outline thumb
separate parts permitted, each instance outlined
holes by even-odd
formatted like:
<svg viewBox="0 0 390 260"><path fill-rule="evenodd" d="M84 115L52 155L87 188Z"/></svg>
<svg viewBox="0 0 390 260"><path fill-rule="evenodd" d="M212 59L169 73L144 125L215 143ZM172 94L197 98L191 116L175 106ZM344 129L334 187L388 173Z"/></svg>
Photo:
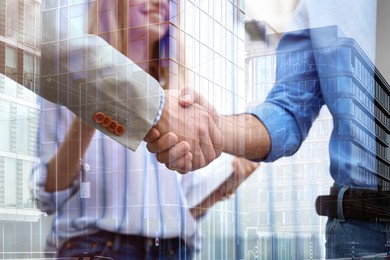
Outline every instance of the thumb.
<svg viewBox="0 0 390 260"><path fill-rule="evenodd" d="M154 127L153 126L144 138L144 141L147 142L152 142L156 140L160 137L160 133L158 129Z"/></svg>
<svg viewBox="0 0 390 260"><path fill-rule="evenodd" d="M188 107L194 104L195 103L197 103L195 99L194 100L194 95L189 94L182 91L179 97L179 104L184 107Z"/></svg>
<svg viewBox="0 0 390 260"><path fill-rule="evenodd" d="M214 115L218 114L216 110L213 105L210 104L207 99L200 94L198 92L191 88L183 88L180 92L179 98L179 102L181 106L186 107L193 105L194 103L198 104L211 114Z"/></svg>
<svg viewBox="0 0 390 260"><path fill-rule="evenodd" d="M186 87L186 88L181 89L180 94L180 101L184 101L182 102L188 105L186 106L192 105L195 103L196 103L202 106L204 103L208 103L207 102L204 97L194 90L194 89Z"/></svg>

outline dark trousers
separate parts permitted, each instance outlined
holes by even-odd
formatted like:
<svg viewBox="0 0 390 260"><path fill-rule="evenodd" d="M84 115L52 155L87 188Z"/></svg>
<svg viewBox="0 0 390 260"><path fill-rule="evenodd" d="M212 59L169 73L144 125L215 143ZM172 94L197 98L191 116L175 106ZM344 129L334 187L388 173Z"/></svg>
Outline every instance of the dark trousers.
<svg viewBox="0 0 390 260"><path fill-rule="evenodd" d="M153 260L168 260L182 259L191 260L193 255L191 251L181 238L160 239L152 238L146 238L141 236L129 235L124 235L105 231L101 231L95 234L76 237L64 243L58 253L58 259L64 259L101 260L105 259L126 260L138 260L142 259Z"/></svg>

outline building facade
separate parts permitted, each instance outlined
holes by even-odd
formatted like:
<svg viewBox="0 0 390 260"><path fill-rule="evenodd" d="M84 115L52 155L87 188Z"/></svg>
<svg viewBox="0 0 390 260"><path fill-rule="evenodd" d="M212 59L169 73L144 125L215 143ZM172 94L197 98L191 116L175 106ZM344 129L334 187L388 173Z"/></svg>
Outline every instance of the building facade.
<svg viewBox="0 0 390 260"><path fill-rule="evenodd" d="M41 32L40 28L41 14L41 0L5 0L0 2L0 126L1 130L0 147L0 259L15 258L25 258L37 256L33 252L40 252L42 232L40 219L41 213L34 205L28 186L28 182L32 167L40 162L37 153L39 148L37 139L39 108L36 95L32 92L39 86L38 78L39 70ZM21 85L28 87L31 91Z"/></svg>
<svg viewBox="0 0 390 260"><path fill-rule="evenodd" d="M215 205L201 221L200 227L204 235L203 250L196 259L323 259L324 231L326 218L317 216L314 206L317 195L328 194L333 181L329 174L329 139L333 126L332 116L324 107L312 128L309 136L294 156L281 159L272 164L263 164L241 187L234 198ZM41 257L51 219L41 214L34 204L29 191L28 182L32 167L40 163L39 157L38 124L40 109L37 97L33 92L39 91L39 68L41 36L41 15L53 16L54 26L61 26L61 14L69 17L83 28L88 27L85 18L89 7L95 1L79 0L75 1L3 0L0 5L0 128L2 133L0 144L0 259L36 259ZM263 101L275 82L276 63L287 59L288 54L278 54L275 50L280 35L264 23L253 22L252 41L245 41L244 13L245 5L243 0L214 1L170 0L170 19L163 26L169 26L169 34L159 47L164 55L156 66L159 72L168 67L170 85L180 87L183 78L184 85L192 87L207 97L220 113L227 114L242 112L247 104L254 105ZM357 45L349 42L340 51L346 52L351 64L348 73L341 77L344 83L355 84L352 89L356 89L345 102L349 116L358 116L353 124L359 129L350 149L361 159L353 162L362 179L374 178L381 190L390 190L388 142L389 126L389 86L378 71L374 69ZM215 171L208 176L208 184L221 183L221 177L230 173L230 157L225 156L209 166ZM127 40L133 44L147 45L148 39L144 33L145 28L131 23ZM157 60L145 53L137 53L133 59L143 64L145 69ZM338 43L346 40L336 34L334 41ZM204 194L208 188L205 184L205 190L197 191ZM59 37L78 37L68 34ZM104 10L112 13L116 10Z"/></svg>
<svg viewBox="0 0 390 260"><path fill-rule="evenodd" d="M314 203L317 195L327 193L332 182L329 173L329 165L328 144L331 131L333 127L332 118L328 110L324 107L312 128L308 137L296 154L290 157L282 158L270 164L262 164L255 174L248 179L240 190L240 212L245 213L241 222L243 233L243 248L245 259L319 259L323 253L325 219L317 215L314 208ZM246 22L247 33L246 52L246 101L249 107L263 102L275 83L276 66L278 61L278 54L276 50L281 34L277 32L264 21L251 20ZM261 31L261 35L255 32L253 30Z"/></svg>
<svg viewBox="0 0 390 260"><path fill-rule="evenodd" d="M345 38L335 26L315 29L320 34L329 35L329 42L324 42L322 47L308 52L313 51L315 57L321 64L325 77L321 79L322 88L338 94L326 93L332 102L341 102L345 105L341 111L332 111L337 114L339 119L334 122L330 113L326 107L322 109L307 138L295 155L280 159L269 165L263 165L241 191L242 211L246 212L246 217L242 223L245 229L245 254L247 259L316 259L324 257L325 230L326 218L318 216L315 210L316 196L329 194L329 188L334 183L330 176L329 139L334 124L348 124L353 126L352 132L344 133L349 127L340 127L339 140L344 141L343 137L352 133L353 138L348 140L349 157L345 158L351 163L351 171L355 172L360 180L377 185L378 189L387 190L389 173L388 139L389 99L389 86L379 72L356 43L351 39ZM263 101L275 82L276 62L281 70L292 71L291 66L300 71L309 68L311 62L304 59L305 51L297 55L291 55L295 50L276 52L277 34L267 34L260 40L247 42L247 102L253 105ZM307 74L306 78L289 83L293 84L315 84L316 80L312 75ZM336 159L332 166L332 175L336 177L342 173ZM266 24L256 21L249 21L263 27L263 32L269 31ZM344 89L340 98L340 88ZM298 55L301 60L294 60Z"/></svg>
<svg viewBox="0 0 390 260"><path fill-rule="evenodd" d="M185 86L192 87L204 95L213 104L220 113L229 114L245 110L245 60L244 1L240 0L219 1L169 0L169 21L159 24L152 24L157 28L163 26L169 26L169 33L160 44L160 57L153 57L147 48L141 48L148 45L147 27L139 21L129 20L128 26L122 28L121 37L130 44L140 46L140 51L126 54L147 71L151 66L157 69L157 73L169 73L169 87L174 88ZM213 207L203 219L199 225L204 234L203 251L197 255L197 259L225 259L238 254L237 239L238 226L236 201L232 200ZM70 17L68 21L79 26L80 32L88 27L88 21L84 18L90 15L89 11L96 1L65 1L47 0L42 3L42 15L47 19L53 21L54 27L68 28L62 16ZM210 167L216 170L208 178L208 183L217 188L224 173L231 173L230 157L224 157ZM118 10L137 8L137 4L144 4L144 1L115 1L113 6L110 1L106 1L111 8L103 8L99 10L111 18L120 15ZM57 41L59 46L66 46L67 41L82 38L79 33L65 32L52 39L46 39L43 34L43 42ZM109 40L112 29L103 27L96 32L104 39ZM206 185L204 190L198 190L199 194L204 194L208 191ZM220 165L228 165L221 169ZM212 172L209 167L207 173ZM126 53L126 49L121 52Z"/></svg>
<svg viewBox="0 0 390 260"><path fill-rule="evenodd" d="M206 1L184 0L181 10L181 30L185 46L186 58L186 85L194 88L208 99L215 107L219 113L226 114L244 112L246 99L245 73L245 0L228 0ZM200 223L200 228L204 237L202 252L196 256L196 259L240 259L244 256L240 247L241 231L239 225L238 199L233 198L217 204L209 210ZM199 194L205 194L210 191L209 187L217 187L219 183L231 173L231 156L223 156L203 170L197 171L198 175L207 175L207 182L204 186L204 190L198 190Z"/></svg>

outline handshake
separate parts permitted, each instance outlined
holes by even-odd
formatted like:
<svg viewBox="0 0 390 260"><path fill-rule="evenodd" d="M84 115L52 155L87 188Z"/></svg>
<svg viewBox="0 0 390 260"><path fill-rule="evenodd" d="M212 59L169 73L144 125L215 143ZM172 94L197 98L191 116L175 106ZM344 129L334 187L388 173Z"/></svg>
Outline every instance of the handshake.
<svg viewBox="0 0 390 260"><path fill-rule="evenodd" d="M221 132L220 117L214 107L202 96L193 90L186 88L181 91L175 90L165 90L165 105L159 121L149 132L144 139L147 143L147 147L150 152L155 153L158 161L165 164L169 169L184 173L204 167L221 155L223 148L223 137Z"/></svg>
<svg viewBox="0 0 390 260"><path fill-rule="evenodd" d="M184 173L204 167L217 158L224 152L249 159L260 159L266 156L270 148L270 141L268 133L263 124L254 116L250 114L246 114L223 116L219 115L216 110L203 96L191 89L186 88L181 91L173 90L165 90L165 105L160 119L156 125L150 130L144 139L147 143L147 148L151 153L155 153L158 161L165 164L169 169Z"/></svg>
<svg viewBox="0 0 390 260"><path fill-rule="evenodd" d="M207 165L223 152L249 159L260 159L266 156L270 148L270 137L265 127L257 117L251 114L245 114L224 116L218 115L214 107L202 96L191 89L163 91L158 82L136 64L99 37L87 34L84 41L69 41L66 48L56 41L43 42L42 49L41 66L41 85L38 94L49 101L65 106L88 124L102 132L132 150L136 149L143 138L147 143L147 147L151 153L156 153L158 162L165 163L168 168L183 173L201 168ZM165 103L159 121L153 126L156 115L161 107L161 96L165 96ZM50 36L55 38L56 32ZM100 114L102 118L95 117ZM109 119L106 124L105 117Z"/></svg>

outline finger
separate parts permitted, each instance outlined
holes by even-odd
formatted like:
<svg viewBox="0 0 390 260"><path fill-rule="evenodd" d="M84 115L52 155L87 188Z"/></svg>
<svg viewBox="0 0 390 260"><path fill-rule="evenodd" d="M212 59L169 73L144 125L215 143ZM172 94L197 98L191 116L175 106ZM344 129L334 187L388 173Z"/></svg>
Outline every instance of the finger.
<svg viewBox="0 0 390 260"><path fill-rule="evenodd" d="M144 139L145 142L152 142L156 140L160 137L160 133L158 129L153 127L147 134Z"/></svg>
<svg viewBox="0 0 390 260"><path fill-rule="evenodd" d="M169 132L160 137L154 141L150 142L147 143L147 149L152 153L160 153L169 149L175 145L179 142L179 139L177 135L173 133Z"/></svg>
<svg viewBox="0 0 390 260"><path fill-rule="evenodd" d="M193 141L191 144L191 152L193 157L192 162L192 166L191 170L196 170L201 168L205 166L206 164L206 162L203 151L202 150L199 142L197 141Z"/></svg>
<svg viewBox="0 0 390 260"><path fill-rule="evenodd" d="M207 165L213 161L216 157L216 153L214 147L212 145L206 144L201 142L199 145L200 145L204 160L204 165L201 166L203 167Z"/></svg>
<svg viewBox="0 0 390 260"><path fill-rule="evenodd" d="M184 88L180 91L179 98L179 102L181 106L186 107L191 105L195 103L196 102L194 98L195 98L194 93L195 91L192 89L188 88Z"/></svg>
<svg viewBox="0 0 390 260"><path fill-rule="evenodd" d="M192 105L196 102L195 101L192 95L188 94L183 94L185 95L180 96L179 100L179 104L184 107L187 107Z"/></svg>
<svg viewBox="0 0 390 260"><path fill-rule="evenodd" d="M190 152L186 152L184 155L176 160L165 164L168 169L175 170L179 173L182 174L184 174L188 172L192 169L192 161L193 157L191 153Z"/></svg>
<svg viewBox="0 0 390 260"><path fill-rule="evenodd" d="M251 174L252 173L259 167L260 163L249 161L247 161L246 164L246 172Z"/></svg>
<svg viewBox="0 0 390 260"><path fill-rule="evenodd" d="M208 165L210 162L216 158L216 153L214 147L210 138L209 131L205 131L202 129L200 129L200 140L199 142L200 148L203 154L204 160L204 166Z"/></svg>
<svg viewBox="0 0 390 260"><path fill-rule="evenodd" d="M214 115L218 114L215 108L208 102L206 98L193 89L191 88L184 88L180 91L179 100L180 105L184 106L188 106L193 104L196 103L203 107L207 112L213 115Z"/></svg>
<svg viewBox="0 0 390 260"><path fill-rule="evenodd" d="M203 108L198 110L200 115L198 120L197 129L198 138L193 141L197 141L203 156L199 157L193 153L194 157L199 161L195 160L194 166L199 167L203 167L207 165L217 157L216 153L211 136L218 129L211 118L211 117L203 113L205 112ZM201 160L204 159L204 161Z"/></svg>
<svg viewBox="0 0 390 260"><path fill-rule="evenodd" d="M184 107L187 107L192 105L196 103L203 107L206 111L212 114L217 114L217 112L214 107L207 100L207 99L197 92L195 90L187 88L182 90L179 97L179 104Z"/></svg>
<svg viewBox="0 0 390 260"><path fill-rule="evenodd" d="M157 153L156 156L157 160L162 163L168 163L173 162L179 159L185 155L187 153L191 153L191 148L188 142L184 141L181 142L173 146L167 150Z"/></svg>
<svg viewBox="0 0 390 260"><path fill-rule="evenodd" d="M238 171L240 167L239 168L240 162L240 161L238 157L235 157L232 162L233 172L237 172Z"/></svg>
<svg viewBox="0 0 390 260"><path fill-rule="evenodd" d="M213 147L214 147L215 157L214 159L220 156L223 150L222 147L222 134L220 129L218 125L214 120L214 118L210 117L209 118L209 127L210 137Z"/></svg>
<svg viewBox="0 0 390 260"><path fill-rule="evenodd" d="M240 179L242 166L241 161L241 160L236 157L232 162L233 174L234 178L233 179L234 183L239 183Z"/></svg>
<svg viewBox="0 0 390 260"><path fill-rule="evenodd" d="M244 179L248 177L258 168L259 164L260 163L254 162L253 162L244 158L241 158L237 157L232 161L232 165L234 170L240 177L239 181L243 181L242 178L244 178Z"/></svg>
<svg viewBox="0 0 390 260"><path fill-rule="evenodd" d="M222 143L221 139L222 139L220 130L212 119L213 118L209 117L208 127L208 131L206 131L202 128L198 131L200 131L200 141L199 139L201 149L205 159L205 164L204 166L208 165L209 163L221 155L222 151Z"/></svg>
<svg viewBox="0 0 390 260"><path fill-rule="evenodd" d="M219 129L214 122L210 116L205 115L200 117L197 126L197 138L194 138L194 146L195 150L192 150L194 158L193 163L193 170L201 168L207 165L222 153L221 144L221 135ZM202 108L199 112L204 111ZM201 150L197 150L198 147Z"/></svg>

